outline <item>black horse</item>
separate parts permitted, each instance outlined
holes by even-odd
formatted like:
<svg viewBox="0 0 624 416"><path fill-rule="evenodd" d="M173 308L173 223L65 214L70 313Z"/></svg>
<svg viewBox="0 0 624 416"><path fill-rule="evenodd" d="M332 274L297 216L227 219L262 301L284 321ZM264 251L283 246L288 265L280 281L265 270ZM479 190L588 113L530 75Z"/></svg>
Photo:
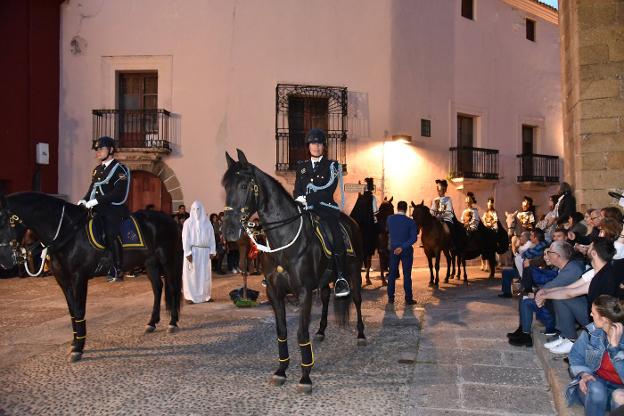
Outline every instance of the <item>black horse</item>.
<svg viewBox="0 0 624 416"><path fill-rule="evenodd" d="M378 212L373 215L372 208L372 202L370 195L360 194L351 212L350 217L354 219L358 225L360 229L363 241L364 267L366 271L365 276L365 285L373 285L370 276L370 272L373 254L377 249L380 265L382 286L387 286L385 274L389 267L388 231L386 221L388 216L394 214L394 208L392 204L392 198L389 200L385 199L379 207Z"/></svg>
<svg viewBox="0 0 624 416"><path fill-rule="evenodd" d="M311 214L301 210L290 195L279 182L248 162L243 152L238 150L238 163L225 153L228 167L222 181L226 194L226 203L223 229L225 238L229 241L239 240L243 228L251 215L257 212L269 243L274 251L271 256L276 272L265 271L268 277L267 293L276 317L277 339L279 354L279 367L270 379L274 384L281 385L286 381L286 370L289 364L285 302L286 294L299 295L301 307L297 338L302 357L301 369L302 375L297 388L302 392L311 392L312 386L310 375L314 360L309 334L309 329L313 290L320 289L323 306L321 322L317 334L317 340L323 340L327 322L327 312L330 294L329 283L333 281L333 272L327 269L333 264L324 253L324 247L315 234L315 227L311 220ZM350 283L351 291L350 296L334 299L336 321L343 326L348 322L350 301L354 302L357 313L358 345L365 345L366 341L361 311L361 288L362 242L357 224L345 214L341 214L341 222L348 232L354 247L355 257L347 257L345 271Z"/></svg>
<svg viewBox="0 0 624 416"><path fill-rule="evenodd" d="M454 234L459 237L454 238L451 250L452 262L457 261L457 271L456 278L460 280L461 274L461 268L463 265L463 280L467 283L466 260L474 259L481 256L483 260L487 261L489 266L489 274L488 278L494 278L496 263L496 254L504 254L508 249L509 239L507 234L499 220L497 230L488 228L480 221L478 225L477 230L469 232L463 230ZM456 220L456 227L462 227Z"/></svg>
<svg viewBox="0 0 624 416"><path fill-rule="evenodd" d="M102 260L107 255L105 251L95 249L88 240L86 229L88 211L84 208L45 194L32 192L23 192L0 197L0 266L7 269L16 263L19 249L15 232L16 225L21 224L34 231L43 244L48 247L51 260L51 269L67 301L74 335L71 347L71 361L81 360L86 338L86 328L85 311L88 281ZM170 311L169 333L176 330L179 316L182 281L181 274L183 257L179 227L172 218L163 213L152 211L140 211L134 214L140 228L146 248L126 250L124 254L124 270L145 266L153 289L154 299L151 317L145 331L153 333L160 318L160 306L163 283L160 276L164 275L166 308Z"/></svg>
<svg viewBox="0 0 624 416"><path fill-rule="evenodd" d="M411 204L413 208L412 217L421 231L421 239L428 262L430 273L430 286L439 286L439 271L441 254L444 254L447 262L447 271L444 283L448 283L451 272L451 257L450 253L451 245L451 234L438 219L432 215L429 208L424 205L423 201L417 205L412 201ZM433 260L435 257L435 277L433 271L434 269Z"/></svg>

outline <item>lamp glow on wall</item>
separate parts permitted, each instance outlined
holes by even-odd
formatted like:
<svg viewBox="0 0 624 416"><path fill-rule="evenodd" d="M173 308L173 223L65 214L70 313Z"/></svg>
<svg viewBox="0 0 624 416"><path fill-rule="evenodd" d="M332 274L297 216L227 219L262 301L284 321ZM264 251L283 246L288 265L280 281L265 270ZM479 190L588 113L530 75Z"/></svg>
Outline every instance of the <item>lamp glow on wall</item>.
<svg viewBox="0 0 624 416"><path fill-rule="evenodd" d="M405 145L412 143L412 136L407 134L397 134L390 136L392 141L388 141L388 136L386 133L382 146L382 172L381 185L382 197L386 197L386 162L385 160L388 155L391 159L392 164L391 167L391 174L400 169L404 168L406 163L403 159L413 154L413 152L406 152ZM385 149L387 145L389 149Z"/></svg>

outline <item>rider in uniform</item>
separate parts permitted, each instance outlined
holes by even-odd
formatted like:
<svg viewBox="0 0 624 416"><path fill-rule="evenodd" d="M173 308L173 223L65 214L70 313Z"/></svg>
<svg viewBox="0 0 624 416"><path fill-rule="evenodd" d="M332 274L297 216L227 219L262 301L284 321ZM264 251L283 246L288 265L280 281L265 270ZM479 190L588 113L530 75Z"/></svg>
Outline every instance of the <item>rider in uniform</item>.
<svg viewBox="0 0 624 416"><path fill-rule="evenodd" d="M342 176L342 167L337 161L327 159L324 155L326 143L326 136L324 131L314 127L307 134L305 139L311 158L307 160L299 161L297 166L294 193L295 200L304 206L307 210L312 210L319 215L331 230L333 242L333 257L336 276L334 283L335 297L343 297L349 295L350 289L344 273L345 265L345 246L342 234L339 228L340 208L333 199L333 195Z"/></svg>
<svg viewBox="0 0 624 416"><path fill-rule="evenodd" d="M438 179L435 182L436 184L438 195L432 202L430 209L432 215L441 220L446 227L449 235L454 228L454 218L455 216L452 201L450 196L446 196L448 185L447 181Z"/></svg>
<svg viewBox="0 0 624 416"><path fill-rule="evenodd" d="M126 203L130 187L130 172L128 168L114 159L114 141L111 137L103 136L98 139L94 146L96 157L101 163L92 171L92 182L84 198L77 203L89 209L93 208L96 214L104 218L106 246L112 256L112 266L108 274L108 281L123 281L122 273L123 253L120 238L119 240L120 225L124 218L128 216L128 210Z"/></svg>

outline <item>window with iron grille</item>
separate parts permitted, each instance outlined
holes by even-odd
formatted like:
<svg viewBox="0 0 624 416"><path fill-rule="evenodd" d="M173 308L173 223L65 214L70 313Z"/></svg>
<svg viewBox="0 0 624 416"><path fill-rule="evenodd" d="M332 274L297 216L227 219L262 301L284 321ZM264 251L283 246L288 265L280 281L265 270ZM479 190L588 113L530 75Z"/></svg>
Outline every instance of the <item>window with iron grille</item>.
<svg viewBox="0 0 624 416"><path fill-rule="evenodd" d="M427 119L421 119L421 136L424 137L431 137L431 120Z"/></svg>
<svg viewBox="0 0 624 416"><path fill-rule="evenodd" d="M281 171L295 170L297 160L303 160L309 157L307 147L304 142L306 133L312 128L322 128L327 134L327 144L325 153L328 158L338 160L346 171L347 106L347 87L318 86L287 84L278 84L276 88L276 170Z"/></svg>
<svg viewBox="0 0 624 416"><path fill-rule="evenodd" d="M526 21L526 39L535 42L535 36L536 22L533 20L527 18Z"/></svg>
<svg viewBox="0 0 624 416"><path fill-rule="evenodd" d="M474 4L473 0L462 0L461 3L461 16L468 19L473 20L474 20Z"/></svg>

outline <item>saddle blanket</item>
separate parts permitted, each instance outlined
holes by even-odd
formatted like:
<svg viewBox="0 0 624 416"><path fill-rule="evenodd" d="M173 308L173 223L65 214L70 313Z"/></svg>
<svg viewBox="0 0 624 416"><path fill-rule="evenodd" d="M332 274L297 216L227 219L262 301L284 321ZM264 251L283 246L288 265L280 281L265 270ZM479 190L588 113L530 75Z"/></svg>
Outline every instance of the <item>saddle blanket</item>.
<svg viewBox="0 0 624 416"><path fill-rule="evenodd" d="M120 237L123 248L145 248L145 245L140 228L134 216L131 215L123 220L120 226ZM96 217L89 220L86 226L86 231L89 241L94 248L101 250L105 250L105 232L104 225L101 218Z"/></svg>
<svg viewBox="0 0 624 416"><path fill-rule="evenodd" d="M317 237L321 243L323 250L325 254L328 258L332 256L332 241L331 232L323 222L317 217L313 217L312 220L314 225L315 233ZM340 223L340 228L344 243L347 256L355 257L355 252L349 235L347 231L342 223Z"/></svg>

